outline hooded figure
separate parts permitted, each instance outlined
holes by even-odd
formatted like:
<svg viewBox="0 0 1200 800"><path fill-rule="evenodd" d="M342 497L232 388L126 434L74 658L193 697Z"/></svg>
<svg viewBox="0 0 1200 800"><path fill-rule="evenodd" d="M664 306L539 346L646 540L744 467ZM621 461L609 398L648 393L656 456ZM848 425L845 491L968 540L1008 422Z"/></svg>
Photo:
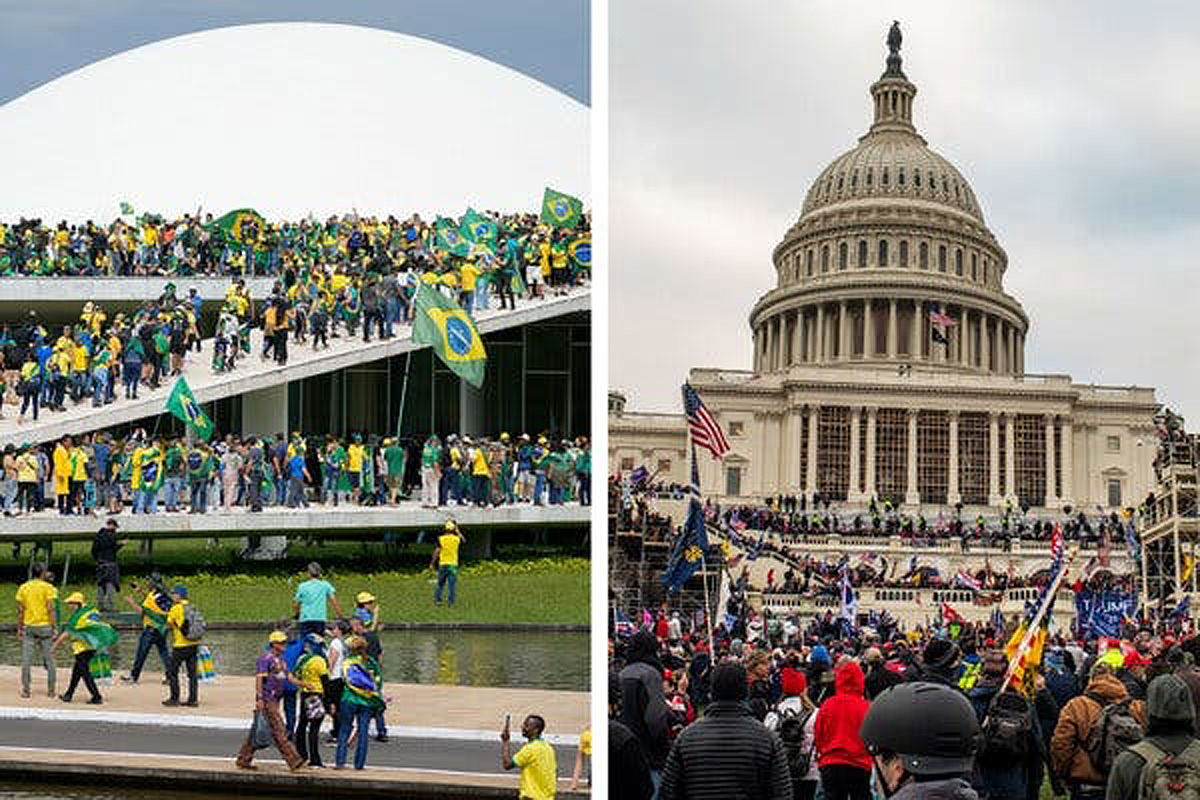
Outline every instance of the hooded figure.
<svg viewBox="0 0 1200 800"><path fill-rule="evenodd" d="M663 691L663 668L658 656L658 642L654 634L647 630L640 630L629 639L626 651L626 666L620 671L620 720L641 742L652 770L662 770L669 748L668 736L670 720L670 710Z"/></svg>
<svg viewBox="0 0 1200 800"><path fill-rule="evenodd" d="M1200 770L1200 743L1195 736L1194 710L1191 693L1186 682L1177 675L1167 674L1154 678L1147 690L1146 708L1148 718L1145 739L1121 752L1115 760L1108 780L1106 800L1136 800L1140 795L1143 772L1150 760L1168 757L1178 762L1187 761ZM1184 751L1190 749L1189 755L1179 758Z"/></svg>
<svg viewBox="0 0 1200 800"><path fill-rule="evenodd" d="M859 734L870 704L864 695L864 676L857 662L848 660L834 671L835 694L824 702L818 712L814 727L814 743L826 798L830 800L865 797L870 795L870 778L873 762Z"/></svg>

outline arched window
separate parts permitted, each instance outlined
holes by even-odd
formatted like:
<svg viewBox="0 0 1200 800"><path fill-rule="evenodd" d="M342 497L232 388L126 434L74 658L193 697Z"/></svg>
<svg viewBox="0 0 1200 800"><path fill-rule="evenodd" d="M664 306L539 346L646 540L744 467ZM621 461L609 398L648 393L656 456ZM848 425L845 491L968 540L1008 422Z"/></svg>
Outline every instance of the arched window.
<svg viewBox="0 0 1200 800"><path fill-rule="evenodd" d="M945 245L939 245L938 250L938 270L945 273L947 269L947 250Z"/></svg>
<svg viewBox="0 0 1200 800"><path fill-rule="evenodd" d="M828 272L829 266L829 247L827 244L822 246L821 257L821 272L824 273Z"/></svg>
<svg viewBox="0 0 1200 800"><path fill-rule="evenodd" d="M978 257L976 253L972 251L971 256L971 280L978 282Z"/></svg>
<svg viewBox="0 0 1200 800"><path fill-rule="evenodd" d="M902 165L898 169L898 182L899 186L904 187L906 183L905 169Z"/></svg>
<svg viewBox="0 0 1200 800"><path fill-rule="evenodd" d="M843 185L844 179L842 173L839 173L837 181L837 189L840 193L843 189Z"/></svg>
<svg viewBox="0 0 1200 800"><path fill-rule="evenodd" d="M905 269L908 265L908 240L901 240L899 244L899 266Z"/></svg>
<svg viewBox="0 0 1200 800"><path fill-rule="evenodd" d="M858 177L858 172L856 168L852 173L851 178L851 189L855 189L857 187Z"/></svg>
<svg viewBox="0 0 1200 800"><path fill-rule="evenodd" d="M882 171L881 182L881 186L885 187L889 186L889 169L885 166Z"/></svg>
<svg viewBox="0 0 1200 800"><path fill-rule="evenodd" d="M858 242L857 267L861 268L865 268L867 264L868 245L866 239L860 239Z"/></svg>
<svg viewBox="0 0 1200 800"><path fill-rule="evenodd" d="M873 168L868 166L866 174L866 186L870 187L873 186Z"/></svg>
<svg viewBox="0 0 1200 800"><path fill-rule="evenodd" d="M919 170L914 170L914 185L917 189L921 188L921 175Z"/></svg>
<svg viewBox="0 0 1200 800"><path fill-rule="evenodd" d="M842 241L839 245L839 250L838 263L839 269L845 270L848 265L848 244Z"/></svg>
<svg viewBox="0 0 1200 800"><path fill-rule="evenodd" d="M963 253L961 248L955 248L955 274L960 277L963 276Z"/></svg>
<svg viewBox="0 0 1200 800"><path fill-rule="evenodd" d="M878 245L878 268L886 268L888 265L888 240L884 239L880 239Z"/></svg>
<svg viewBox="0 0 1200 800"><path fill-rule="evenodd" d="M923 241L919 243L918 252L918 257L919 267L922 269L928 269L928 244Z"/></svg>
<svg viewBox="0 0 1200 800"><path fill-rule="evenodd" d="M810 247L807 251L806 256L806 275L811 277L813 273L813 267L814 253L813 248Z"/></svg>

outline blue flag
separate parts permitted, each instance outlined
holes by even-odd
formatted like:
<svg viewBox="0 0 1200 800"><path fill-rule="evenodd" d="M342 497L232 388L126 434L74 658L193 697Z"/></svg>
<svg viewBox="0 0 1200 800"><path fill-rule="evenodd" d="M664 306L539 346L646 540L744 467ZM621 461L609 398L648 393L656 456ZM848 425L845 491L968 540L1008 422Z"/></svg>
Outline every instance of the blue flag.
<svg viewBox="0 0 1200 800"><path fill-rule="evenodd" d="M678 591L700 567L708 547L707 534L703 510L700 499L698 470L693 446L692 468L689 505L684 528L674 546L663 580L668 591Z"/></svg>

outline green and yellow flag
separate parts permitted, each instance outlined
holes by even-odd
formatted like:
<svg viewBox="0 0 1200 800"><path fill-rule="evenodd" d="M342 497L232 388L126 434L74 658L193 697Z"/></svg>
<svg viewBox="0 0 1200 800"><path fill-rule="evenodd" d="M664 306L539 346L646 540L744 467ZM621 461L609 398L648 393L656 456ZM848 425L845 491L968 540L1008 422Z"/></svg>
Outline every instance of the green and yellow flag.
<svg viewBox="0 0 1200 800"><path fill-rule="evenodd" d="M457 224L450 218L438 218L435 223L435 235L434 248L461 257L465 258L470 256L473 248L472 243L459 229Z"/></svg>
<svg viewBox="0 0 1200 800"><path fill-rule="evenodd" d="M471 317L455 302L436 289L422 283L418 285L414 301L413 341L431 346L434 352L452 372L477 388L481 388L484 381L487 356L482 339Z"/></svg>
<svg viewBox="0 0 1200 800"><path fill-rule="evenodd" d="M104 650L110 647L116 642L118 637L117 632L111 625L100 620L98 611L94 607L87 605L83 605L65 622L64 629L70 633L71 637L82 641L92 649L99 650Z"/></svg>
<svg viewBox="0 0 1200 800"><path fill-rule="evenodd" d="M477 212L469 207L461 219L460 230L463 235L473 243L487 245L493 250L497 240L499 231L499 225L490 218Z"/></svg>
<svg viewBox="0 0 1200 800"><path fill-rule="evenodd" d="M208 442L214 431L214 425L197 402L184 377L180 376L177 380L168 399L166 407L167 411L191 427L199 437Z"/></svg>
<svg viewBox="0 0 1200 800"><path fill-rule="evenodd" d="M544 191L540 221L555 227L566 228L572 228L577 226L582 216L582 201L577 198L571 196L546 187Z"/></svg>
<svg viewBox="0 0 1200 800"><path fill-rule="evenodd" d="M254 221L261 230L264 224L264 219L258 212L252 209L239 209L229 212L205 226L210 230L219 229L228 237L241 242L241 229L243 224L248 221Z"/></svg>
<svg viewBox="0 0 1200 800"><path fill-rule="evenodd" d="M591 246L591 238L590 234L585 234L571 241L568 245L567 250L571 259L581 268L590 270L592 265Z"/></svg>
<svg viewBox="0 0 1200 800"><path fill-rule="evenodd" d="M125 201L120 201L120 214L123 216L132 216L134 213L134 208L129 202Z"/></svg>

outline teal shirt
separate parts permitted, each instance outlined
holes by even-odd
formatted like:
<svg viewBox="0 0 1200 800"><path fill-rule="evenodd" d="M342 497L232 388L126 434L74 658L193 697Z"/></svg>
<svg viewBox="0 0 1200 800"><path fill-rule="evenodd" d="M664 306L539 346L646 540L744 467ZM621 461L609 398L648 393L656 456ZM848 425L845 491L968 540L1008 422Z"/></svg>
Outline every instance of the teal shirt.
<svg viewBox="0 0 1200 800"><path fill-rule="evenodd" d="M305 581L298 586L293 600L300 605L300 621L327 621L327 598L336 594L333 586L325 580L313 578Z"/></svg>

